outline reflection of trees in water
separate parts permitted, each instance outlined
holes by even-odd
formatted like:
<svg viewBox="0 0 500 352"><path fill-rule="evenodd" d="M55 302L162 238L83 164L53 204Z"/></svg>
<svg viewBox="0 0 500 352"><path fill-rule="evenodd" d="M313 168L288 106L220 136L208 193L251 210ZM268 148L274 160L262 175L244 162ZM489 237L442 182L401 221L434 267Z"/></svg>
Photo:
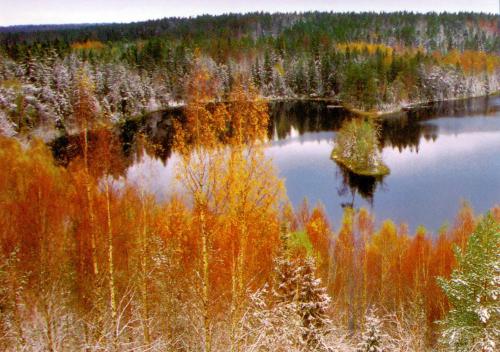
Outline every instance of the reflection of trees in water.
<svg viewBox="0 0 500 352"><path fill-rule="evenodd" d="M114 138L111 139L113 144L113 149L116 158L122 160L122 166L120 170L116 170L117 174L124 175L127 169L134 163L141 158L144 153L158 158L165 164L172 154L172 143L173 139L172 118L172 114L180 114L180 111L157 112L142 118L132 119L116 126L113 129ZM53 154L57 162L61 165L67 166L73 159L83 156L82 146L79 135L63 135L50 143ZM94 153L98 138L94 131L90 131L88 135L89 141L89 154L91 158Z"/></svg>
<svg viewBox="0 0 500 352"><path fill-rule="evenodd" d="M343 121L351 115L343 108L328 108L326 102L318 101L297 101L295 102L275 102L270 104L270 116L269 137L272 138L277 135L278 139L286 139L290 134L292 127L302 135L307 132L334 131L339 129Z"/></svg>
<svg viewBox="0 0 500 352"><path fill-rule="evenodd" d="M418 151L420 141L422 137L428 140L436 140L438 136L438 127L431 124L424 124L420 122L443 116L453 116L457 117L490 114L500 111L500 105L495 105L495 100L491 98L475 98L472 99L435 103L403 113L398 116L382 119L382 125L380 141L381 148L388 146L397 147L400 151L406 148ZM149 155L153 155L166 163L172 153L173 132L172 125L172 117L183 120L181 107L164 111L155 112L141 118L131 119L117 126L114 130L122 144L125 169L136 161L145 150ZM269 138L287 139L293 127L301 135L307 132L337 131L345 120L353 116L343 108L328 108L327 103L322 101L286 101L284 102L272 102L269 109L270 115ZM83 154L78 142L79 136L63 135L50 144L56 159L61 165L66 165L73 159ZM346 184L356 185L357 192L369 200L370 194L367 179L362 182L352 181ZM92 144L92 131L88 136ZM139 137L144 135L146 143Z"/></svg>
<svg viewBox="0 0 500 352"><path fill-rule="evenodd" d="M165 164L172 154L172 146L174 133L172 123L174 117L182 119L182 113L179 108L178 110L165 111L152 113L143 119L137 120L131 120L124 123L120 131L121 139L123 143L124 152L127 157L132 156L137 156L137 154L142 152L142 148L145 148L147 153L158 158ZM140 139L139 136L144 136L146 144Z"/></svg>
<svg viewBox="0 0 500 352"><path fill-rule="evenodd" d="M401 152L404 148L409 148L418 152L420 139L423 137L428 140L436 140L438 136L438 130L437 126L426 124L421 124L418 120L411 118L404 114L400 116L382 120L382 126L380 140L380 144L381 148L388 146L397 148Z"/></svg>
<svg viewBox="0 0 500 352"><path fill-rule="evenodd" d="M326 102L311 102L303 101L301 102L279 102L271 104L270 113L271 113L270 138L277 137L280 139L285 139L289 137L292 129L298 131L301 135L307 132L338 131L344 121L352 117L349 112L341 108L328 109ZM423 135L427 138L437 138L437 129L433 126L423 125L419 124L418 119L409 118L406 114L402 114L394 118L382 119L381 139L380 144L382 148L386 146L395 146L401 150L408 147L418 149L420 139Z"/></svg>
<svg viewBox="0 0 500 352"><path fill-rule="evenodd" d="M383 177L363 176L352 173L346 168L340 165L339 165L336 177L341 177L341 185L337 188L337 192L340 197L347 199L347 201L341 203L342 208L347 207L355 208L355 198L357 193L371 205L373 204L374 195L379 185L383 185Z"/></svg>
<svg viewBox="0 0 500 352"><path fill-rule="evenodd" d="M491 99L487 97L480 97L471 99L432 103L400 114L398 116L386 118L382 122L381 147L390 146L398 148L400 152L407 147L418 152L419 148L419 143L422 137L429 141L435 141L438 137L438 127L431 124L422 124L421 122L441 117L461 117L479 115L487 115L500 110L500 106L496 106L491 103Z"/></svg>
<svg viewBox="0 0 500 352"><path fill-rule="evenodd" d="M429 104L394 116L382 119L381 142L381 147L390 146L398 148L400 151L406 148L418 151L420 140L423 136L426 140L436 140L438 136L438 127L428 124L422 124L420 122L444 116L457 117L490 114L500 110L500 105L495 105L492 99L486 97ZM271 123L269 133L270 138L285 139L290 136L292 128L302 134L308 132L337 131L345 120L352 116L349 112L341 108L328 109L326 102L318 101L290 101L288 102L275 102L270 104Z"/></svg>
<svg viewBox="0 0 500 352"><path fill-rule="evenodd" d="M132 162L124 158L123 149L123 144L116 130L109 129L102 127L88 132L88 162L91 166L90 173L97 179L106 174L110 175L116 178L123 175ZM56 139L49 144L57 164L67 167L71 161L78 159L83 159L84 151L83 134L76 134L74 135L64 135Z"/></svg>
<svg viewBox="0 0 500 352"><path fill-rule="evenodd" d="M474 98L431 103L408 112L408 116L413 119L420 120L425 120L445 116L452 117L456 117L480 115L488 115L500 111L500 106L494 104L494 98L488 97L479 97Z"/></svg>

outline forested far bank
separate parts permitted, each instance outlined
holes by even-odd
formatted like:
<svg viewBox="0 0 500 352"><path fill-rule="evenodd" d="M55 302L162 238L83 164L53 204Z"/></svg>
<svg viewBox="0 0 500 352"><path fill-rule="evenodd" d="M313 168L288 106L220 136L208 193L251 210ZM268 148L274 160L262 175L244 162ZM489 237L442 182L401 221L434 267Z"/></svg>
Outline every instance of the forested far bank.
<svg viewBox="0 0 500 352"><path fill-rule="evenodd" d="M9 134L32 130L41 125L68 130L78 70L86 70L94 86L100 111L116 121L124 120L136 115L184 103L188 100L186 88L195 67L201 60L209 71L215 101L226 100L235 82L243 78L251 81L261 95L269 99L325 98L340 101L348 107L368 111L392 111L411 104L488 95L499 91L500 82L499 35L496 16L482 14L421 14L402 13L380 14L367 13L363 14L308 13L304 14L258 14L197 17L193 19L171 19L123 25L84 26L80 28L31 31L8 29L0 34L0 121Z"/></svg>

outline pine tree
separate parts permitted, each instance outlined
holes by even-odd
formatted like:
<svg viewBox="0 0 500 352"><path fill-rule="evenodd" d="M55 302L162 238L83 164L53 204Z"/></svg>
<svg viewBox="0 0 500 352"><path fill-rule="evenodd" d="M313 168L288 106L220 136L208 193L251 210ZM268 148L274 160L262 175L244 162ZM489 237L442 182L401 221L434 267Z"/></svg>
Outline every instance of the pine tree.
<svg viewBox="0 0 500 352"><path fill-rule="evenodd" d="M269 294L268 287L264 287L251 295L249 307L241 322L241 331L242 329L241 339L243 350L269 351L303 351L301 340L302 330L301 318L297 313L297 306L295 302L284 302L276 303L271 302L267 299Z"/></svg>
<svg viewBox="0 0 500 352"><path fill-rule="evenodd" d="M295 64L293 68L294 78L294 88L296 94L301 95L305 94L307 91L307 78L305 70L303 61L299 59Z"/></svg>
<svg viewBox="0 0 500 352"><path fill-rule="evenodd" d="M252 64L251 74L253 83L257 88L260 88L261 86L261 78L260 71L261 73L261 68L258 57L257 57L255 62L253 66Z"/></svg>
<svg viewBox="0 0 500 352"><path fill-rule="evenodd" d="M264 59L264 68L263 66L264 74L263 81L266 86L271 84L272 82L273 68L273 62L269 53L269 52L266 51Z"/></svg>
<svg viewBox="0 0 500 352"><path fill-rule="evenodd" d="M365 328L362 335L362 340L357 348L357 352L380 352L384 351L383 347L383 339L384 337L381 331L381 320L377 317L375 309L370 309L366 317Z"/></svg>
<svg viewBox="0 0 500 352"><path fill-rule="evenodd" d="M324 287L322 287L320 279L316 278L316 266L313 258L299 259L290 259L285 256L281 256L277 258L275 271L276 279L275 286L273 291L274 301L277 302L276 307L285 304L289 309L292 304L295 308L295 314L300 318L301 344L306 348L312 349L316 351L325 349L323 338L328 332L328 327L331 323L327 317L327 310L331 300Z"/></svg>
<svg viewBox="0 0 500 352"><path fill-rule="evenodd" d="M298 284L299 279L298 275L300 271L295 262L284 256L279 256L275 261L275 284L273 292L274 297L276 301L280 303L285 302L291 302L296 300L298 295L297 290L299 283Z"/></svg>
<svg viewBox="0 0 500 352"><path fill-rule="evenodd" d="M470 237L465 252L456 246L455 253L458 266L453 272L450 279L438 278L439 283L451 303L452 309L441 323L443 327L441 342L451 351L475 351L492 352L497 350L500 338L500 306L498 300L500 293L500 224L489 214L480 222L475 231Z"/></svg>
<svg viewBox="0 0 500 352"><path fill-rule="evenodd" d="M11 137L15 135L16 133L15 128L14 130L14 125L3 111L0 110L0 135L5 135L3 136Z"/></svg>
<svg viewBox="0 0 500 352"><path fill-rule="evenodd" d="M318 62L313 59L315 58L311 57L308 62L307 68L308 78L308 93L311 95L317 95L321 94L322 88L320 73L318 67Z"/></svg>
<svg viewBox="0 0 500 352"><path fill-rule="evenodd" d="M327 311L331 300L325 289L321 284L321 280L315 277L316 266L313 258L309 257L301 268L300 277L300 286L298 300L298 312L302 319L302 325L304 329L303 336L303 340L307 346L314 348L316 350L324 350L323 336L327 333L327 329L330 323L327 315Z"/></svg>

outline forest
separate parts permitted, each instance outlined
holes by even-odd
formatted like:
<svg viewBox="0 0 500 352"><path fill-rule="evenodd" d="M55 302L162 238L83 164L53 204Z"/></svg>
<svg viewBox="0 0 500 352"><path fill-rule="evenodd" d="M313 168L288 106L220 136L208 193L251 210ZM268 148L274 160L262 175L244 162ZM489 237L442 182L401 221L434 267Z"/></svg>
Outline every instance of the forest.
<svg viewBox="0 0 500 352"><path fill-rule="evenodd" d="M0 32L0 122L17 132L43 125L64 132L71 126L66 122L72 115L72 91L80 65L87 65L96 87L95 94L103 112L116 121L186 102L185 86L197 59L202 59L213 78L215 101L226 101L234 83L242 75L251 81L261 95L269 99L331 99L355 110L377 112L388 112L419 103L486 95L498 92L500 84L500 38L497 20L494 15L467 13L452 14L374 13L342 14L313 12L301 14L272 14L258 13L242 15L204 16L188 19L173 18L127 24L25 27L4 27Z"/></svg>
<svg viewBox="0 0 500 352"><path fill-rule="evenodd" d="M327 99L362 112L385 112L418 103L493 94L500 89L500 40L497 16L482 14L347 13L343 14L313 12L300 14L252 14L174 18L126 24L0 27L0 280L0 351L249 351L377 351L496 351L499 345L500 229L500 204L480 215L465 201L451 224L434 231L421 226L411 232L407 224L388 219L377 219L367 208L345 207L342 220L333 223L321 203L293 206L272 159L268 157L270 114L268 101L283 99ZM149 174L131 182L122 172L132 160L141 160L160 146L141 133L125 137L119 126L136 123L139 116L177 106L183 113L171 118L168 153L177 155L173 195L161 200L145 186ZM359 163L379 161L381 133L373 120L347 120L346 129L358 124L372 140ZM64 161L55 151L56 137L76 140ZM339 148L344 155L353 144L351 135Z"/></svg>

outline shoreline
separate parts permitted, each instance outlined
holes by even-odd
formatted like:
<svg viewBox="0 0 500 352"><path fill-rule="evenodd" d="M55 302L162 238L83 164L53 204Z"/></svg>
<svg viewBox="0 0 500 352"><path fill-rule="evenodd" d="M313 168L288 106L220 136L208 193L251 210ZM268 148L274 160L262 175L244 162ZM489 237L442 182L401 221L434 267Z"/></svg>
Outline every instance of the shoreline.
<svg viewBox="0 0 500 352"><path fill-rule="evenodd" d="M430 100L400 104L386 110L378 110L368 111L357 108L339 99L332 97L309 97L305 96L291 97L263 97L262 99L268 103L291 102L322 102L332 106L332 108L340 108L354 114L366 117L382 117L399 114L408 111L417 110L425 107L425 105L458 101L462 101L477 98L483 98L496 96L500 96L500 90L486 95L482 95L463 97L459 97L440 100ZM169 105L163 108L150 111L134 116L132 116L125 120L133 120L139 117L157 113L161 113L167 111L175 111L181 109L185 106L185 103L177 101L175 104ZM220 100L216 103L223 103L228 101Z"/></svg>
<svg viewBox="0 0 500 352"><path fill-rule="evenodd" d="M335 106L332 108L341 108L351 113L364 117L386 117L403 113L408 111L417 110L424 108L428 105L432 105L442 103L458 101L465 101L470 99L492 97L500 95L500 90L486 95L478 95L463 97L458 97L439 100L430 100L406 103L402 103L386 110L378 110L368 111L360 109L333 97L278 97L268 98L264 97L263 99L270 103L279 102L301 101L304 102L319 102L330 103Z"/></svg>
<svg viewBox="0 0 500 352"><path fill-rule="evenodd" d="M356 169L350 166L348 161L343 158L338 156L333 150L331 154L331 159L333 160L345 168L350 172L354 174L359 176L366 177L381 178L390 174L390 169L384 164L379 165L376 171L362 170Z"/></svg>
<svg viewBox="0 0 500 352"><path fill-rule="evenodd" d="M369 118L387 118L399 116L409 111L415 111L421 109L440 103L460 101L465 101L470 99L500 96L500 91L497 91L487 95L453 98L442 100L432 100L406 104L401 104L393 109L373 111L365 111L354 107L338 99L331 97L284 97L262 98L268 103L291 102L322 102L328 105L332 104L331 109L342 109L349 113L359 116ZM30 131L15 135L14 138L25 138L30 139L34 137L44 140L46 143L52 141L65 134L71 134L75 131L62 131L56 128L47 128L47 126L38 126ZM141 113L116 122L114 125L120 125L132 121L139 121L155 114L161 114L167 112L183 111L184 103L176 102L175 104L167 106L163 108Z"/></svg>

